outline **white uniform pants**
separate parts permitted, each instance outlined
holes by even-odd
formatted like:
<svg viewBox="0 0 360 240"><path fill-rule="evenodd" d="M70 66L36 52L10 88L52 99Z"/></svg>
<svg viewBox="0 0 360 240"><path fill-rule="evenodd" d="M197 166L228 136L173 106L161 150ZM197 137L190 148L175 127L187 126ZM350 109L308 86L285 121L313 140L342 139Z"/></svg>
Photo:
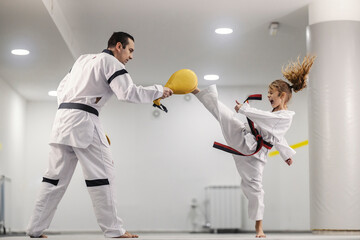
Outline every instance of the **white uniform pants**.
<svg viewBox="0 0 360 240"><path fill-rule="evenodd" d="M80 162L85 180L92 202L97 221L105 236L106 237L115 237L123 235L125 231L122 220L117 215L115 196L114 175L114 167L111 154L109 148L103 145L96 130L94 133L93 141L88 147L83 149L65 145L57 144L50 144L51 148L49 156L49 167L44 176L40 193L36 202L35 209L28 226L27 235L36 237L41 235L44 230L48 228L52 220L59 202L63 196L69 184L78 161Z"/></svg>
<svg viewBox="0 0 360 240"><path fill-rule="evenodd" d="M244 123L234 116L234 112L218 100L217 90L215 85L211 85L211 86L201 91L195 95L200 101L219 122L224 138L229 146L245 154L251 154L246 144L244 136L248 133ZM264 212L264 193L262 183L263 172L265 163L252 156L243 156L233 155L237 169L242 179L241 184L242 189L249 202L248 205L248 215L251 220L262 220Z"/></svg>

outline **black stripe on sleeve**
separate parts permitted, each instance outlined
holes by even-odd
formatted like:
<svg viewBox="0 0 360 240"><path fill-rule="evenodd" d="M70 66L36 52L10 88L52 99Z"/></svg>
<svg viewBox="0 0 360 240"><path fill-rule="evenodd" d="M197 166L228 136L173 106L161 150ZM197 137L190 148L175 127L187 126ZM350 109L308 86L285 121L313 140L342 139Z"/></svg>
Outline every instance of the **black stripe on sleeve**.
<svg viewBox="0 0 360 240"><path fill-rule="evenodd" d="M109 183L108 179L97 179L93 180L85 180L87 187L92 187L105 185L109 185Z"/></svg>
<svg viewBox="0 0 360 240"><path fill-rule="evenodd" d="M43 178L42 182L46 182L54 185L57 186L57 185L59 181L60 180L51 179L43 177Z"/></svg>
<svg viewBox="0 0 360 240"><path fill-rule="evenodd" d="M128 73L125 69L121 69L123 70L116 71L108 80L108 84L109 84L113 81L112 80L118 76Z"/></svg>

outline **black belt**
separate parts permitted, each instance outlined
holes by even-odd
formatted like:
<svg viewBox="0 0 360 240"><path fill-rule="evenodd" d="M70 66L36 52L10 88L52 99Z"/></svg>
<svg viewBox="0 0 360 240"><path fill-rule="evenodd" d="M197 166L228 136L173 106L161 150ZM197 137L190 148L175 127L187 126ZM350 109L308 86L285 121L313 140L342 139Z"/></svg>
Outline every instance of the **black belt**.
<svg viewBox="0 0 360 240"><path fill-rule="evenodd" d="M270 150L273 146L273 145L265 141L259 133L257 129L255 127L253 122L248 118L247 118L252 134L254 135L257 142L257 146L255 151L251 154L244 154L226 145L216 142L215 141L213 147L226 152L237 155L246 156L251 156L259 152L262 147L264 147ZM244 103L248 101L249 100L261 100L263 95L259 94L253 94L255 95L250 95L244 102Z"/></svg>
<svg viewBox="0 0 360 240"><path fill-rule="evenodd" d="M89 113L95 114L96 116L100 116L99 115L98 111L94 108L88 105L79 103L61 103L58 108L59 109L76 109L85 111Z"/></svg>

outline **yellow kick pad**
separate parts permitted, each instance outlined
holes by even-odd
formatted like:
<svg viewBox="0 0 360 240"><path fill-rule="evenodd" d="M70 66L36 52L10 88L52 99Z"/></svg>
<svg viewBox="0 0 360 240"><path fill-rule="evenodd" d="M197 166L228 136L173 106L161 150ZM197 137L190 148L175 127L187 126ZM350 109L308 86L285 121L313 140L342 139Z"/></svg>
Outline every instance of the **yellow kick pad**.
<svg viewBox="0 0 360 240"><path fill-rule="evenodd" d="M172 74L165 86L166 87L170 88L173 92L175 94L185 94L190 93L194 90L195 90L198 84L197 76L196 75L192 70L188 69L181 69ZM158 99L154 101L154 105L160 106L160 99Z"/></svg>
<svg viewBox="0 0 360 240"><path fill-rule="evenodd" d="M308 140L306 140L301 142L300 142L296 144L289 146L294 149L307 145L308 145ZM279 152L277 151L273 151L269 153L270 158L271 157L279 154Z"/></svg>

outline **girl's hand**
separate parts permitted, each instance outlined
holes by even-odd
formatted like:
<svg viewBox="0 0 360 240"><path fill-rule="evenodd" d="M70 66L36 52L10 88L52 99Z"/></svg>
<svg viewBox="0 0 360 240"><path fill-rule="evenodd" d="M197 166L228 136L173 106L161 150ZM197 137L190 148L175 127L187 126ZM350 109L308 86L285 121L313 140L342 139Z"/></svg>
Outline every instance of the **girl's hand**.
<svg viewBox="0 0 360 240"><path fill-rule="evenodd" d="M238 112L242 105L243 104L239 103L236 99L236 104L237 104L234 108L236 112Z"/></svg>
<svg viewBox="0 0 360 240"><path fill-rule="evenodd" d="M285 161L290 167L291 165L293 162L294 161L290 158Z"/></svg>

